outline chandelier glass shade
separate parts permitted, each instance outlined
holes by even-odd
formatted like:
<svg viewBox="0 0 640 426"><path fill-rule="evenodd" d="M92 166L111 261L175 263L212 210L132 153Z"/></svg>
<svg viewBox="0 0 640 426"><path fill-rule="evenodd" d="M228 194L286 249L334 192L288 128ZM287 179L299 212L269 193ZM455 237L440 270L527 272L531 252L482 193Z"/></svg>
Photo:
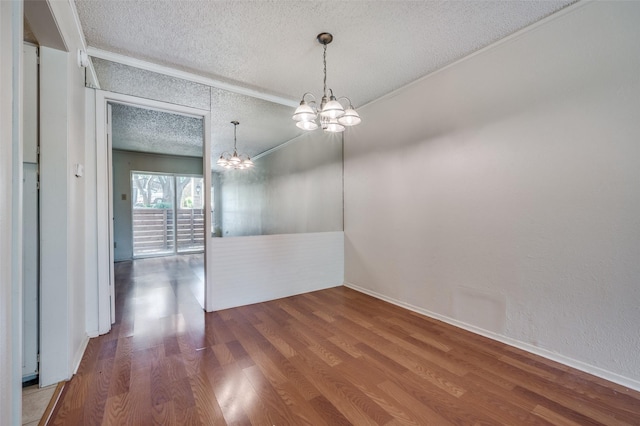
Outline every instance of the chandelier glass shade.
<svg viewBox="0 0 640 426"><path fill-rule="evenodd" d="M228 152L223 152L220 156L216 163L218 165L226 169L236 169L241 170L250 168L254 166L254 164L251 159L247 154L238 154L236 144L237 146L236 133L237 127L240 123L237 121L230 122L234 125L234 150L232 155Z"/></svg>
<svg viewBox="0 0 640 426"><path fill-rule="evenodd" d="M324 82L323 95L319 106L317 106L316 99L312 93L308 92L303 95L300 104L294 113L292 119L296 121L296 126L304 130L315 130L320 127L327 132L343 132L346 127L356 125L360 123L361 119L352 104L348 97L335 98L332 89L327 89L326 52L328 44L332 42L333 36L329 33L322 33L317 36L318 42L323 45ZM340 101L348 102L346 109Z"/></svg>

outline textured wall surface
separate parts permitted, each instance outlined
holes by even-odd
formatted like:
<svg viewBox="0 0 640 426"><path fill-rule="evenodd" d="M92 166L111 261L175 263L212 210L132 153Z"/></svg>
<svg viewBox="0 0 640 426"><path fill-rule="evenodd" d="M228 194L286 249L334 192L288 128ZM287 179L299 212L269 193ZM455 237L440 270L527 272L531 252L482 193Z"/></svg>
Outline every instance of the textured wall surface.
<svg viewBox="0 0 640 426"><path fill-rule="evenodd" d="M430 76L362 109L363 124L345 139L345 282L377 295L640 389L640 332L640 285L640 167L640 119L640 55L636 44L640 36L640 4L629 2L589 2Z"/></svg>

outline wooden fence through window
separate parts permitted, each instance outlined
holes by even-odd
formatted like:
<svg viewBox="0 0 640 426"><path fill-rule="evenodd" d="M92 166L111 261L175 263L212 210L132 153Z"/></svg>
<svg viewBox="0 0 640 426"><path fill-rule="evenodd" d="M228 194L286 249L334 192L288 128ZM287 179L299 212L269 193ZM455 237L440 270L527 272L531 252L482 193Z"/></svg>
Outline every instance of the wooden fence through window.
<svg viewBox="0 0 640 426"><path fill-rule="evenodd" d="M173 209L143 208L133 208L133 244L134 256L171 253L175 252L175 244L177 240L177 252L200 251L204 249L204 209L178 209L176 213L178 223L175 223ZM173 238L177 227L177 238Z"/></svg>

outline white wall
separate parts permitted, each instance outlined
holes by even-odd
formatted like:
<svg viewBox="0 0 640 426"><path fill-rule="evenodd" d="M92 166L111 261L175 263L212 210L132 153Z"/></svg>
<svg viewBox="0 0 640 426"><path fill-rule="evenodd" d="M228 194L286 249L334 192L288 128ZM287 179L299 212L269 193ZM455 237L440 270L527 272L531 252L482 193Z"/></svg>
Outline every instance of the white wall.
<svg viewBox="0 0 640 426"><path fill-rule="evenodd" d="M86 190L84 177L75 177L74 166L85 162L85 93L84 89L85 71L76 64L77 49L84 45L80 35L77 31L72 9L68 2L50 2L49 6L69 52L41 47L40 89L41 203L41 362L40 384L46 385L70 378L79 364L88 339L86 329L86 306L85 287L96 283L86 283L85 258L88 254L85 250L85 226Z"/></svg>
<svg viewBox="0 0 640 426"><path fill-rule="evenodd" d="M217 310L251 304L342 285L344 277L344 237L342 231L334 232L218 238L212 238L211 250L207 254L210 260L210 267L207 271L207 300L206 305L208 310Z"/></svg>
<svg viewBox="0 0 640 426"><path fill-rule="evenodd" d="M0 425L21 424L21 396L20 392L21 376L22 323L21 308L22 303L21 294L21 216L22 192L20 183L22 167L21 126L21 69L22 47L22 14L23 8L21 2L0 2L0 51L4 52L0 66L0 414Z"/></svg>
<svg viewBox="0 0 640 426"><path fill-rule="evenodd" d="M130 260L133 256L132 238L132 225L131 220L132 216L131 187L130 175L132 171L146 171L164 173L202 175L203 159L194 157L183 157L141 153L117 150L113 150L112 162L113 166L113 200L114 222L114 240L116 244L114 251L114 261ZM127 199L122 199L123 193Z"/></svg>
<svg viewBox="0 0 640 426"><path fill-rule="evenodd" d="M575 7L361 109L363 123L345 139L345 277L348 285L627 385L640 390L640 309L640 261L640 119L640 49L640 4L631 2L588 2Z"/></svg>

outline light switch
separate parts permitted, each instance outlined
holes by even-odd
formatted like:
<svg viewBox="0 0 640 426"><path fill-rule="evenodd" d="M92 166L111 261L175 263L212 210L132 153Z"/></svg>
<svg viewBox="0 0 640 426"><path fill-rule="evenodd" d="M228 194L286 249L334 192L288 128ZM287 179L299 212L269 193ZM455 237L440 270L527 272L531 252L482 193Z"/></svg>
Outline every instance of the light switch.
<svg viewBox="0 0 640 426"><path fill-rule="evenodd" d="M75 164L74 167L75 176L77 177L81 177L83 176L84 168L82 164Z"/></svg>

